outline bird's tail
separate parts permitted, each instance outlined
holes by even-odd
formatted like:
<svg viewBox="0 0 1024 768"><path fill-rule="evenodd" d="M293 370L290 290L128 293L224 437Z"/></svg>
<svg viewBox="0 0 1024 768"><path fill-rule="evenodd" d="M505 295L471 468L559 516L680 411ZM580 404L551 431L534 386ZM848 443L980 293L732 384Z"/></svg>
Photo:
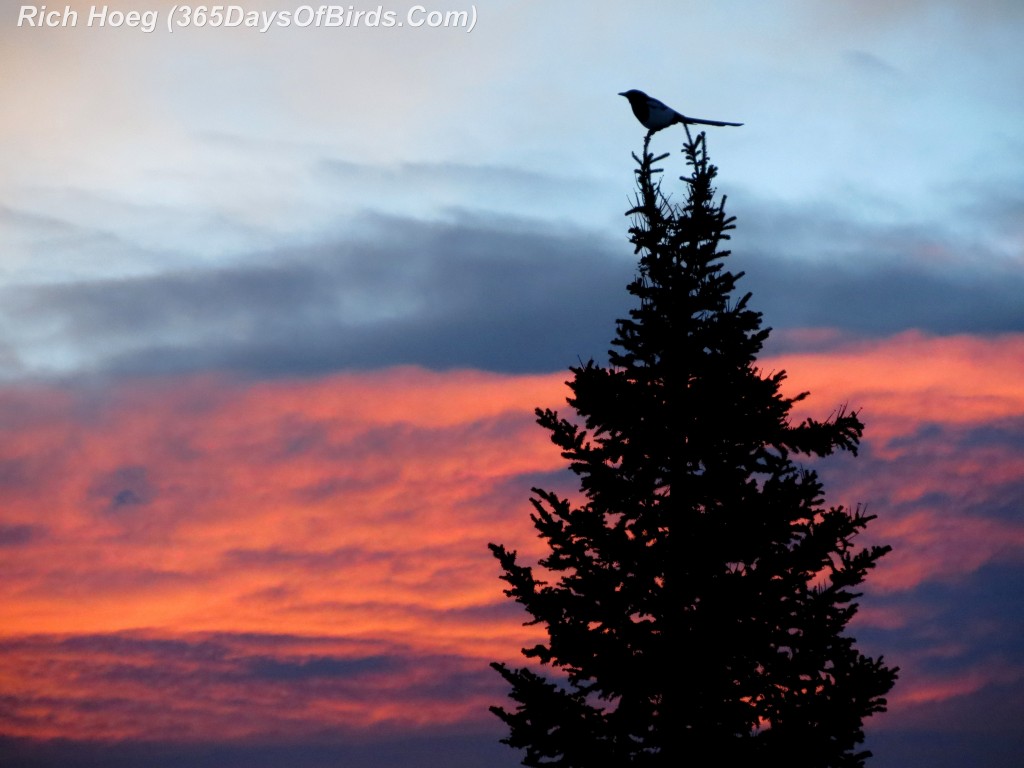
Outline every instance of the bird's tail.
<svg viewBox="0 0 1024 768"><path fill-rule="evenodd" d="M680 114L678 122L681 122L689 124L696 124L714 126L733 126L738 127L743 125L743 123L720 121L694 118L681 115Z"/></svg>

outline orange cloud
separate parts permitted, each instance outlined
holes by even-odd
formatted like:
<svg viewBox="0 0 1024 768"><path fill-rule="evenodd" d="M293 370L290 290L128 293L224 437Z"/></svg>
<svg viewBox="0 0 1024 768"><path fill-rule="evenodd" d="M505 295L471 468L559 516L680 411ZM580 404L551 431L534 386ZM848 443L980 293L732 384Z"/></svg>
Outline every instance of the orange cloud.
<svg viewBox="0 0 1024 768"><path fill-rule="evenodd" d="M479 373L432 374L414 369L341 377L315 382L281 382L248 386L210 379L124 387L95 405L57 393L11 395L24 423L1 450L0 462L27 471L4 513L6 525L32 526L40 535L9 552L4 633L85 631L106 632L141 627L198 630L260 631L279 620L296 632L323 632L344 624L349 634L387 631L450 643L454 633L436 618L395 607L429 605L436 614L489 604L500 593L486 545L514 509L526 509L523 484L509 491L501 485L518 475L558 470L561 460L530 417L533 404L557 404L564 376L503 377Z"/></svg>
<svg viewBox="0 0 1024 768"><path fill-rule="evenodd" d="M765 370L787 370L789 392L810 391L812 396L798 406L798 419L810 415L819 417L844 404L859 411L866 426L863 453L858 459L834 458L823 462L827 492L832 503L863 503L879 517L869 527L868 539L894 545L894 551L883 560L869 582L872 590L911 589L928 580L957 578L992 562L1014 562L1024 557L1024 527L1011 509L1016 507L1024 477L1020 456L1024 439L1024 334L1010 334L994 338L932 337L911 331L895 337L849 344L830 352L778 356L761 361ZM830 475L828 462L842 466Z"/></svg>
<svg viewBox="0 0 1024 768"><path fill-rule="evenodd" d="M511 659L539 633L505 597L487 541L501 541L533 559L542 553L528 520L530 485L566 484L563 461L532 417L533 406L563 407L566 373L524 376L404 368L314 379L251 383L215 377L125 382L103 392L17 389L0 392L1 573L0 678L11 709L0 734L41 738L242 738L280 732L298 738L315 731L456 723L481 718L502 692L486 665L492 659ZM787 369L792 390L813 392L800 411L820 417L843 402L861 410L868 428L861 458L835 457L821 466L832 503L867 502L878 515L867 536L897 546L868 581L872 591L897 594L934 580L956 580L992 562L1012 562L1024 555L1024 531L1017 517L999 512L1024 482L1014 443L1024 417L1024 337L936 339L910 334L823 352L764 359L765 370ZM897 630L921 614L866 604L861 624ZM954 694L959 684L940 675L907 689L906 699Z"/></svg>
<svg viewBox="0 0 1024 768"><path fill-rule="evenodd" d="M925 422L965 425L989 422L1024 415L1024 333L982 338L971 336L930 337L912 330L893 337L848 344L830 352L781 355L760 361L764 370L785 370L790 374L789 392L811 391L812 397L800 406L800 411L821 415L821 411L846 403L862 410L868 423L867 438L881 451L889 439L908 434Z"/></svg>

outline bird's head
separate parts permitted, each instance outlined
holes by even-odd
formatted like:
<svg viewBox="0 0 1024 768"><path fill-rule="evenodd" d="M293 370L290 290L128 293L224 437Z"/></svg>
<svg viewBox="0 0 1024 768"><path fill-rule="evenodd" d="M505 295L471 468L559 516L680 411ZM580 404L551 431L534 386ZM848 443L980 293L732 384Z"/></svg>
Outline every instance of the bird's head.
<svg viewBox="0 0 1024 768"><path fill-rule="evenodd" d="M617 94L628 99L631 103L636 100L641 99L648 99L647 94L639 90L633 89Z"/></svg>

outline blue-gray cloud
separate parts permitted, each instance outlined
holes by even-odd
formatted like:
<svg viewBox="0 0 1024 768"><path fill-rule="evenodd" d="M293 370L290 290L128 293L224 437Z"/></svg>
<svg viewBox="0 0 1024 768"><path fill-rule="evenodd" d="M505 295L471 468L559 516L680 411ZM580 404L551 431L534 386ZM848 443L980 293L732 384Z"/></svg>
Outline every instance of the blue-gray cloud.
<svg viewBox="0 0 1024 768"><path fill-rule="evenodd" d="M5 547L16 547L25 545L33 542L45 535L45 529L40 526L23 524L16 524L12 525L0 524L0 548Z"/></svg>
<svg viewBox="0 0 1024 768"><path fill-rule="evenodd" d="M216 267L180 269L138 276L10 287L0 290L0 347L16 351L28 372L124 374L159 374L225 370L256 376L311 375L346 369L415 364L437 369L471 367L508 372L553 371L591 357L602 359L614 334L614 322L634 304L625 289L636 268L624 230L621 238L539 220L463 211L435 220L367 213L351 234L335 233L307 246L279 247ZM882 224L845 217L832 209L771 205L752 200L729 207L739 217L730 268L747 272L739 290L754 292L752 304L774 329L829 327L854 335L881 336L913 328L937 334L1024 331L1024 276L1000 247L1013 239L1021 197L1003 189L986 209L963 202L962 212L975 223L951 222L945 229L916 224ZM421 181L445 174L445 167L423 165L404 169L409 178ZM349 175L370 170L339 165L331 172ZM518 186L541 183L529 175ZM473 175L460 165L457 175ZM997 233L984 238L974 230Z"/></svg>
<svg viewBox="0 0 1024 768"><path fill-rule="evenodd" d="M493 730L480 732L467 730L460 733L438 732L401 737L364 737L347 741L339 736L304 740L300 743L201 743L121 742L116 744L60 740L41 742L0 737L0 758L6 768L94 768L101 765L105 768L136 768L143 765L149 768L279 768L284 765L300 768L407 768L412 765L418 768L515 768L521 764L519 753L499 743L500 728L496 718Z"/></svg>
<svg viewBox="0 0 1024 768"><path fill-rule="evenodd" d="M394 669L394 660L388 657L380 656L361 657L352 659L320 656L311 658L283 659L271 657L261 657L250 660L247 666L248 673L259 679L271 681L295 682L317 678L351 678L373 673L386 672Z"/></svg>
<svg viewBox="0 0 1024 768"><path fill-rule="evenodd" d="M1002 680L989 682L963 694L901 707L895 722L886 719L886 726L868 730L867 746L876 753L871 765L883 768L913 765L959 768L966 759L980 765L1007 768L1016 766L1024 749L1024 732L1018 727L1024 706L1020 677L1024 664L1024 652L1019 641L1024 625L1019 596L1024 586L1024 575L1017 567L989 566L959 583L930 584L909 595L872 596L872 601L920 617L910 629L868 631L872 645L886 649L886 658L901 665L904 684L917 678L954 679L961 674L969 679L973 669L1003 671Z"/></svg>

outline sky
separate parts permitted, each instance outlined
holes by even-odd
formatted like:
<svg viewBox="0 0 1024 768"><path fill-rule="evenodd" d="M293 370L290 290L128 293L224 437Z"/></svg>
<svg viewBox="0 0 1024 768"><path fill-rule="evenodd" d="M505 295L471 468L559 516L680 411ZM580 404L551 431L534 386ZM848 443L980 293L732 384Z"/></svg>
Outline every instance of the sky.
<svg viewBox="0 0 1024 768"><path fill-rule="evenodd" d="M636 2L396 2L379 7L395 26L369 26L378 5L342 4L349 26L301 25L320 6L273 0L229 4L219 26L163 1L31 5L0 1L0 688L0 761L4 766L509 767L520 762L488 706L509 701L490 661L516 662L540 632L504 594L487 542L500 542L533 560L545 554L529 520L531 486L573 491L563 460L533 419L534 407L564 408L569 365L605 357L637 263L625 232L643 131L618 92L639 87L688 115L745 123L707 131L719 192L736 221L729 261L772 333L758 367L786 372L791 393L810 391L797 417L856 407L867 427L861 452L817 463L830 504L865 505L875 516L863 541L894 546L868 578L851 632L863 650L901 668L886 711L865 723L874 767L1019 766L1024 712L1024 116L1024 6L1014 0ZM681 131L657 133L667 192L681 197ZM265 32L234 21L273 19Z"/></svg>

